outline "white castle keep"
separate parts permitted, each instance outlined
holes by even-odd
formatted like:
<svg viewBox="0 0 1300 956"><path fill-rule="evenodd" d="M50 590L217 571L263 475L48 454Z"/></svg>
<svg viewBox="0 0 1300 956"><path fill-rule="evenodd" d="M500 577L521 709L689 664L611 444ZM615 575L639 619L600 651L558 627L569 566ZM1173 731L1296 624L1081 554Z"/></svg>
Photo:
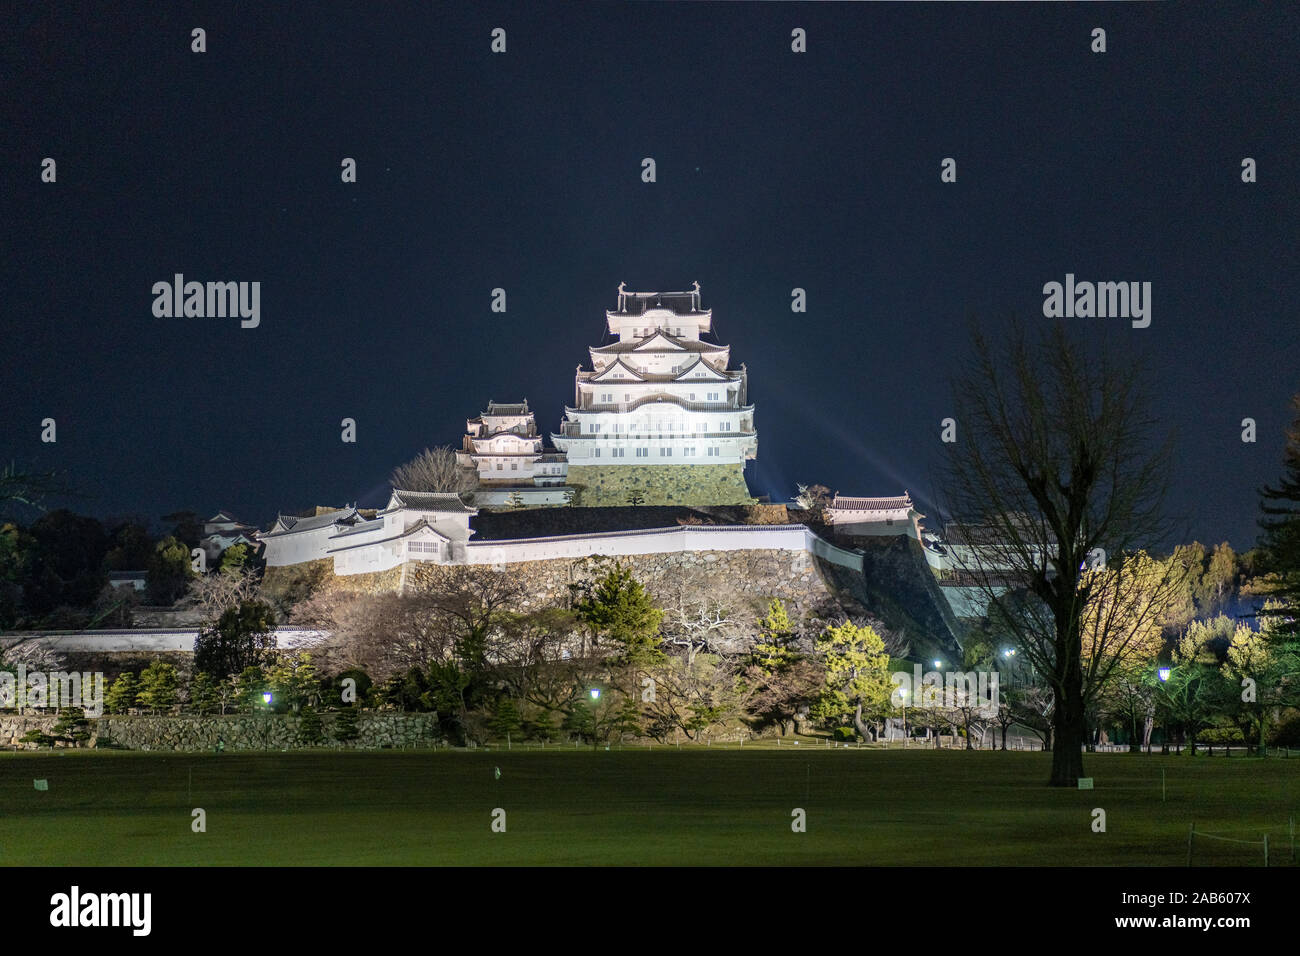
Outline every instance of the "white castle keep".
<svg viewBox="0 0 1300 956"><path fill-rule="evenodd" d="M757 443L753 405L747 402L747 373L743 363L738 370L729 369L729 346L710 343L701 337L712 332L712 310L701 309L698 281L691 292L629 292L620 283L617 311L606 311L607 328L619 341L590 349L591 371L577 370L573 406L565 408L565 418L551 440L572 466L739 464L756 457Z"/></svg>

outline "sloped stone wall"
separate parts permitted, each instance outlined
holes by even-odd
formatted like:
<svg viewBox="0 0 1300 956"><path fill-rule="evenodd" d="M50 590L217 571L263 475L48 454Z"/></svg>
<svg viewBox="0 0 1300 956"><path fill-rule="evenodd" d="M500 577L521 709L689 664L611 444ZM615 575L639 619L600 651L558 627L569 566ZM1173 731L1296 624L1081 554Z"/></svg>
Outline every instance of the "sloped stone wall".
<svg viewBox="0 0 1300 956"><path fill-rule="evenodd" d="M624 506L628 504L628 496L633 490L644 496L644 505L747 505L755 502L744 479L743 464L717 465L621 465L617 466L569 465L567 483L581 488L574 503L578 507Z"/></svg>
<svg viewBox="0 0 1300 956"><path fill-rule="evenodd" d="M743 551L691 551L622 556L616 559L602 556L519 562L501 566L491 573L509 574L523 584L518 610L529 611L557 605L568 606L574 587L597 580L617 561L628 567L669 616L681 605L689 609L702 605L725 608L736 625L736 634L722 637L717 646L724 651L746 651L754 636L757 620L766 613L770 598L781 598L793 620L807 622L863 615L865 609L851 596L837 593L827 583L822 561L805 551L747 550ZM407 590L421 588L424 568L408 568ZM460 573L485 573L491 566L475 569L456 570Z"/></svg>

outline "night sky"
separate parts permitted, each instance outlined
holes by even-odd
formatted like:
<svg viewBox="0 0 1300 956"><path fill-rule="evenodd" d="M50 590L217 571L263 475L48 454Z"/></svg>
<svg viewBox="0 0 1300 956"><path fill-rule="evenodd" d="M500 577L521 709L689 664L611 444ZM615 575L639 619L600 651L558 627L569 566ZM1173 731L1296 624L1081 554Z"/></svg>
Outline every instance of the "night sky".
<svg viewBox="0 0 1300 956"><path fill-rule="evenodd" d="M862 496L911 492L924 512L934 506L941 420L954 412L947 378L968 350L968 324L1043 323L1043 284L1055 280L1151 281L1152 325L1139 331L1122 318L1069 320L1149 364L1162 420L1179 435L1172 506L1194 538L1253 545L1260 484L1279 477L1288 397L1300 388L1296 245L1300 11L1295 4L745 4L425 3L285 4L131 4L125 14L74 4L8 4L0 17L0 279L5 337L0 454L24 467L56 469L85 493L70 505L101 517L226 509L264 527L278 510L383 501L391 468L432 444L454 444L487 401L529 400L545 433L556 429L588 345L600 344L619 281L638 291L700 287L720 340L749 368L760 454L748 471L752 491L786 501L800 481ZM261 326L242 330L237 318L155 318L151 287L178 272L198 281L261 281ZM807 289L808 313L791 313L791 288ZM1259 443L1242 443L1240 420L1257 419ZM1258 161L1258 183L1241 182L1242 157ZM792 28L807 30L808 53L790 52ZM358 182L340 182L342 158L357 159ZM1094 26L1107 29L1107 53L1089 51ZM957 183L940 182L942 158L957 159ZM492 28L507 30L507 53L490 52ZM658 182L641 182L641 158L656 159ZM40 442L43 418L57 420L57 444ZM192 28L206 29L207 53L190 52ZM357 420L357 443L340 441L342 418ZM57 160L57 183L39 181L45 156ZM507 313L490 311L493 288L507 290Z"/></svg>

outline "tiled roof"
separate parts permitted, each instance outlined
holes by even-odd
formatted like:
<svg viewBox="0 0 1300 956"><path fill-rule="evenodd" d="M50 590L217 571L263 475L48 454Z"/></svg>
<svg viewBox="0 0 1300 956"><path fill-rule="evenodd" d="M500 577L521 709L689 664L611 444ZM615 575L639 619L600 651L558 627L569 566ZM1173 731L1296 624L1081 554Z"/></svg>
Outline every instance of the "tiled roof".
<svg viewBox="0 0 1300 956"><path fill-rule="evenodd" d="M278 515L278 521L284 525L285 529L279 532L267 532L276 534L295 533L316 530L330 526L341 521L349 521L357 516L357 511L353 506L339 510L309 517L300 517L288 515Z"/></svg>
<svg viewBox="0 0 1300 956"><path fill-rule="evenodd" d="M867 511L882 510L896 510L912 507L912 502L908 494L902 496L874 498L858 497L842 497L836 494L830 507L834 510L863 510Z"/></svg>
<svg viewBox="0 0 1300 956"><path fill-rule="evenodd" d="M467 507L458 495L454 493L420 492L397 489L393 489L388 510L399 508L408 508L412 510L441 512L446 513L476 513L474 509Z"/></svg>
<svg viewBox="0 0 1300 956"><path fill-rule="evenodd" d="M700 340L678 339L666 335L662 337L671 339L681 349L652 349L643 347L652 338L638 341L616 342L609 345L598 347L590 347L589 351L598 354L619 354L630 353L639 349L642 354L658 351L667 352L683 351L704 353L729 350L729 346L712 344Z"/></svg>
<svg viewBox="0 0 1300 956"><path fill-rule="evenodd" d="M579 382L606 385L634 385L644 383L682 382L688 384L696 381L705 382L735 382L741 380L741 373L729 370L725 371L712 370L720 377L714 378L685 377L700 363L696 362L679 373L656 374L650 373L634 373L639 377L634 379L616 379L611 376L601 380L600 375L614 367L614 362L600 373L581 372L578 377Z"/></svg>
<svg viewBox="0 0 1300 956"><path fill-rule="evenodd" d="M696 315L705 314L705 310L697 311L694 307L694 292L636 293L627 291L624 295L624 310L610 314L637 315L643 314L646 310L656 308L666 308L679 315Z"/></svg>
<svg viewBox="0 0 1300 956"><path fill-rule="evenodd" d="M524 402L515 404L506 404L489 401L487 410L483 412L483 416L515 416L530 414L526 398Z"/></svg>
<svg viewBox="0 0 1300 956"><path fill-rule="evenodd" d="M425 520L421 519L403 531L389 537L372 541L361 542L354 544L348 544L327 549L327 553L331 554L353 549L370 547L406 538L426 529L435 536L445 541L452 540L439 532Z"/></svg>
<svg viewBox="0 0 1300 956"><path fill-rule="evenodd" d="M361 521L342 531L337 534L331 536L331 540L341 538L346 536L372 532L376 530L384 528L384 521L381 519L366 521Z"/></svg>
<svg viewBox="0 0 1300 956"><path fill-rule="evenodd" d="M601 376L607 376L612 379L614 370L621 368L632 377L632 381L648 380L654 377L638 371L631 366L623 362L622 357L607 365L598 372L580 373L580 377L585 374L593 380L599 380Z"/></svg>

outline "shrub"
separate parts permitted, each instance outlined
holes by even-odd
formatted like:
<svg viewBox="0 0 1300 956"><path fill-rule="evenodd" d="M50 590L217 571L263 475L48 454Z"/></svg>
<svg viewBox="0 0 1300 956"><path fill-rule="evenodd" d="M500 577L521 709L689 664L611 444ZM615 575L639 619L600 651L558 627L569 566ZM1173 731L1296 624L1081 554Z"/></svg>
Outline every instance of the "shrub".
<svg viewBox="0 0 1300 956"><path fill-rule="evenodd" d="M306 707L301 710L298 731L298 738L300 743L308 745L318 744L324 739L323 724L319 714L313 707Z"/></svg>
<svg viewBox="0 0 1300 956"><path fill-rule="evenodd" d="M333 730L334 739L341 742L356 740L359 736L359 710L355 707L345 707L338 714Z"/></svg>

